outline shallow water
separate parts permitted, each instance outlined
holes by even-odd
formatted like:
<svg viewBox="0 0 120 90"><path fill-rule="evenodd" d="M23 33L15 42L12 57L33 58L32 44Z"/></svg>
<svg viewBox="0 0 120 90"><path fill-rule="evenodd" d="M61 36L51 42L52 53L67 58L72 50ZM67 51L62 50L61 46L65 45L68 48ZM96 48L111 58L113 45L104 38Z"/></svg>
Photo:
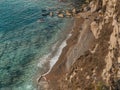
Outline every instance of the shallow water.
<svg viewBox="0 0 120 90"><path fill-rule="evenodd" d="M38 69L37 65L39 58L40 58L44 55L49 53L50 52L50 48L55 42L59 40L59 34L63 32L64 32L66 24L69 20L67 19L58 18L58 17L43 16L43 13L48 13L49 11L47 10L55 11L61 8L67 8L67 5L63 3L60 3L56 0L0 0L0 90L33 90L36 88L33 84L33 76L37 73ZM43 22L39 21L42 20Z"/></svg>

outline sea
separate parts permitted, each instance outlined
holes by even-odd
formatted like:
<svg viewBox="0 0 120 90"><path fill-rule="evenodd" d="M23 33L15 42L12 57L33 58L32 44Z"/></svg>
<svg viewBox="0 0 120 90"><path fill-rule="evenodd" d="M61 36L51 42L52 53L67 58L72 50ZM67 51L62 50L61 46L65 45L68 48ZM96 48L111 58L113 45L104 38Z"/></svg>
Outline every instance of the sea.
<svg viewBox="0 0 120 90"><path fill-rule="evenodd" d="M44 69L41 68L47 68L47 65L42 66L45 59L43 59L45 56L50 54L51 52L51 48L55 48L53 46L60 41L63 36L61 35L65 35L67 34L63 34L67 29L67 23L73 21L69 18L60 18L56 16L58 15L50 16L49 13L52 12L56 12L59 10L69 9L70 7L70 3L72 2L59 2L59 0L0 0L0 90L37 90L37 86L35 83L35 78L38 73L43 72Z"/></svg>

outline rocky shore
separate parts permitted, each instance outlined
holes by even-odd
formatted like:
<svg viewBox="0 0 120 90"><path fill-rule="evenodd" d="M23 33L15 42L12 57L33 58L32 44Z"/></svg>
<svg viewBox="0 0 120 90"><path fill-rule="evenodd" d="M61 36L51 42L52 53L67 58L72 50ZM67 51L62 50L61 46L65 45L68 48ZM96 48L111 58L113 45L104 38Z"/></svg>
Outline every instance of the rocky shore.
<svg viewBox="0 0 120 90"><path fill-rule="evenodd" d="M74 23L73 28L71 33L72 35L67 41L67 45L63 50L58 60L53 67L49 73L43 75L40 79L41 80L45 82L44 87L46 88L42 90L120 90L120 9L119 11L120 5L120 1L118 0L88 0L89 3L83 9L83 11L78 13L74 15Z"/></svg>

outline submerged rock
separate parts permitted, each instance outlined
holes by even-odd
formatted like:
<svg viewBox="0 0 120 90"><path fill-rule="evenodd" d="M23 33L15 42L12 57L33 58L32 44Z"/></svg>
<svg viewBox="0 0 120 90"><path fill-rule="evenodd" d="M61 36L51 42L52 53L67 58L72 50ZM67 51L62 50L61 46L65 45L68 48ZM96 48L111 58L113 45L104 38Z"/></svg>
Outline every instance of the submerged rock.
<svg viewBox="0 0 120 90"><path fill-rule="evenodd" d="M37 22L42 23L46 21L42 18L37 21Z"/></svg>
<svg viewBox="0 0 120 90"><path fill-rule="evenodd" d="M50 12L50 16L52 17L53 16L53 12Z"/></svg>
<svg viewBox="0 0 120 90"><path fill-rule="evenodd" d="M44 12L46 13L42 13L42 16L48 16L49 14L49 12Z"/></svg>

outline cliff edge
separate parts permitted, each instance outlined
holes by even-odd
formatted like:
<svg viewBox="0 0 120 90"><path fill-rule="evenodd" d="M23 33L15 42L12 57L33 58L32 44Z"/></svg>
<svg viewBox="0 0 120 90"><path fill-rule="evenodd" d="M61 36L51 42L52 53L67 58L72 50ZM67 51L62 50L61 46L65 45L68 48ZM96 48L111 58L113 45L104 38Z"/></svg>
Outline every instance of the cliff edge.
<svg viewBox="0 0 120 90"><path fill-rule="evenodd" d="M67 40L67 46L64 48L62 53L57 62L54 66L49 73L45 74L44 76L48 83L50 87L49 89L56 90L120 90L120 0L88 0L89 4L85 7L84 7L82 12L76 14L75 16L75 20L72 32L71 31L72 36Z"/></svg>

